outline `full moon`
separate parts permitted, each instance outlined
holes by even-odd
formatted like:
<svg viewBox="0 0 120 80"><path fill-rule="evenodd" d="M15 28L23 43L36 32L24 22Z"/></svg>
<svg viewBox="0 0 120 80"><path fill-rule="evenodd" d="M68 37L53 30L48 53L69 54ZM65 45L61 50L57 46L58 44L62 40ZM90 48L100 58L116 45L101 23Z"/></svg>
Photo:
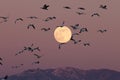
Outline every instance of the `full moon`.
<svg viewBox="0 0 120 80"><path fill-rule="evenodd" d="M56 41L60 43L66 43L71 39L72 33L70 29L66 26L61 26L63 27L57 27L54 32L54 36Z"/></svg>

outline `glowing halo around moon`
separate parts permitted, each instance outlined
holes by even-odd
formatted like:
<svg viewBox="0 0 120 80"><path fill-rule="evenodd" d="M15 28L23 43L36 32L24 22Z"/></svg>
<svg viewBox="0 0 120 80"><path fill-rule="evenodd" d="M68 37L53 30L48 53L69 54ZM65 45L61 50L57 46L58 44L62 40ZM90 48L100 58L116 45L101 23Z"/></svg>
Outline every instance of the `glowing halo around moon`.
<svg viewBox="0 0 120 80"><path fill-rule="evenodd" d="M57 42L62 43L68 43L66 42L70 41L72 34L71 30L66 26L61 26L63 27L57 27L54 32L54 37Z"/></svg>

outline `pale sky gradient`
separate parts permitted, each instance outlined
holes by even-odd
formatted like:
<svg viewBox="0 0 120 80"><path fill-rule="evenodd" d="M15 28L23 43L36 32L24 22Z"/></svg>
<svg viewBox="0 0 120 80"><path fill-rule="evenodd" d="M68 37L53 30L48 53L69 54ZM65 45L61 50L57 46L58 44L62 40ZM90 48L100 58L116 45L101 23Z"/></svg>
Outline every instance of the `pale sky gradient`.
<svg viewBox="0 0 120 80"><path fill-rule="evenodd" d="M68 66L77 67L81 69L95 69L106 68L120 71L120 35L119 37L120 31L120 12L119 7L120 0L0 0L0 16L9 16L9 19L7 23L4 23L0 24L0 57L4 57L4 64L2 68L0 65L0 76L6 74L12 74L17 73L30 68L35 68L37 67L42 68L46 68L63 67ZM87 27L89 32L87 33L83 33L76 37L76 39L80 39L83 41L75 46L71 41L67 44L63 46L61 50L58 50L58 44L55 40L53 35L54 29L55 31L56 26L60 25L64 21L65 21L65 25L68 26L73 25L79 23L82 27ZM35 57L31 56L31 53L26 53L22 55L15 57L14 54L22 49L23 49L24 46L28 46L32 44L33 42L35 45L40 47L41 51L39 54L43 54L44 56L40 61L42 62L38 65L31 65L31 62L36 60ZM84 7L87 9L84 11L86 15L79 16L74 12L78 11L76 7ZM54 20L47 22L45 22L42 20L50 16L56 16L57 18L58 19ZM36 27L36 30L31 29L29 30L25 27L30 23L34 23ZM22 63L26 64L24 66L18 69L11 69L12 64L13 65L18 65ZM39 8L45 4L49 4L50 6L48 11L46 11ZM106 4L108 6L108 10L103 10L98 7L102 4ZM16 24L14 24L15 19L21 17L24 19L24 22L20 22ZM95 12L98 12L102 16L91 18L90 15ZM53 30L46 32L39 30L43 27L49 27ZM107 33L101 34L96 31L99 29L107 29L108 31ZM30 16L37 16L41 19L35 20L30 20L25 17L29 17ZM81 44L85 42L90 42L91 46L89 47L85 47ZM63 9L63 6L69 6L73 9L69 10ZM73 30L71 29L73 33L74 31Z"/></svg>

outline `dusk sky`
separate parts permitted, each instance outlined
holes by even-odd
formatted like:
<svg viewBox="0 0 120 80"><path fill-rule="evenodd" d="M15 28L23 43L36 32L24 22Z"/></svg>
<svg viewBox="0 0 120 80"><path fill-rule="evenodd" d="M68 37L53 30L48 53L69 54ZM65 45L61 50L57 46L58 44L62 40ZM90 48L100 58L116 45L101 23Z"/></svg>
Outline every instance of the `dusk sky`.
<svg viewBox="0 0 120 80"><path fill-rule="evenodd" d="M119 7L120 0L0 0L0 16L8 16L9 18L7 22L1 23L0 24L0 55L3 59L3 66L0 66L0 76L7 74L11 74L18 73L25 70L33 68L41 68L43 69L48 68L67 67L65 66L76 67L82 69L98 69L105 68L120 71L120 17L120 12ZM71 41L70 41L66 44L62 46L61 50L58 49L58 44L59 44L54 38L54 31L57 26L61 25L64 20L65 22L64 26L65 25L69 27L71 29L72 33L78 32L80 30L74 30L69 26L71 25L80 24L80 27L86 27L88 30L88 32L84 32L77 36L75 36L76 39L80 39L81 43L75 44ZM37 51L33 52L41 55L45 55L39 60L41 64L32 65L31 63L38 60L31 54L33 53L26 51L26 52L21 54L21 55L16 56L14 55L25 47L23 46L29 46L33 43L35 47L39 46L41 50L40 52ZM56 16L56 18L57 19L46 22L42 20L46 19L48 17L53 17L51 16ZM29 23L35 24L36 28L35 30L31 28L27 29L28 24L31 24ZM11 66L20 65L20 64L24 64L25 65L17 69L12 69ZM106 10L99 8L100 4L107 5L108 10ZM45 4L51 5L49 6L47 11L40 8ZM39 17L39 19L33 20L26 18L30 16L35 16ZM22 18L25 20L20 22L20 21L16 24L13 22L18 18ZM45 32L40 29L44 27L46 28L50 27L51 29L52 30ZM100 29L107 29L107 32L103 33L98 32L96 31ZM90 16L94 13L99 13L100 17L96 16L92 17ZM80 11L84 12L86 14L84 15L79 15L75 13L77 12L82 12ZM86 46L86 47L82 44L86 42L90 42L90 46ZM83 7L87 10L82 11L83 10L76 9L79 7ZM72 8L69 10L63 8L65 6L69 6ZM1 19L0 19L1 22L3 20Z"/></svg>

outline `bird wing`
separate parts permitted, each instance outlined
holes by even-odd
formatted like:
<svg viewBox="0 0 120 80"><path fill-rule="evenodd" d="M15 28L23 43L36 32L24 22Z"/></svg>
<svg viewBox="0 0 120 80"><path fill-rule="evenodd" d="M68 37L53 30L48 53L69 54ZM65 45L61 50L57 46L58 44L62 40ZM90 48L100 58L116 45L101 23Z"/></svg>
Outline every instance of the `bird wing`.
<svg viewBox="0 0 120 80"><path fill-rule="evenodd" d="M2 60L1 56L0 59L1 60Z"/></svg>
<svg viewBox="0 0 120 80"><path fill-rule="evenodd" d="M0 65L2 66L3 65L0 61Z"/></svg>
<svg viewBox="0 0 120 80"><path fill-rule="evenodd" d="M77 9L85 10L85 8L81 7Z"/></svg>
<svg viewBox="0 0 120 80"><path fill-rule="evenodd" d="M81 28L79 33L82 33L83 32L83 28L82 30Z"/></svg>
<svg viewBox="0 0 120 80"><path fill-rule="evenodd" d="M63 8L70 9L72 9L70 7L66 6Z"/></svg>

